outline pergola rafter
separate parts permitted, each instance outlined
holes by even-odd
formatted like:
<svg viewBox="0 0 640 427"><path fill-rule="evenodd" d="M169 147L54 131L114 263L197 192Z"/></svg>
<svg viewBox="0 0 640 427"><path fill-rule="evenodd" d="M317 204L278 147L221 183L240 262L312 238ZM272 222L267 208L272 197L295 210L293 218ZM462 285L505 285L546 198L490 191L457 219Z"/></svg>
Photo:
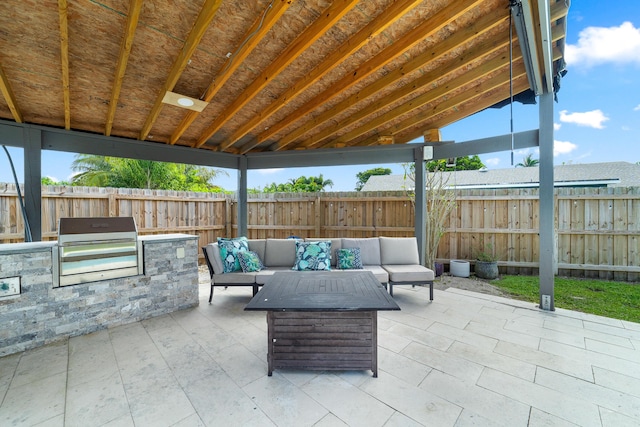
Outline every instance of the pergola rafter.
<svg viewBox="0 0 640 427"><path fill-rule="evenodd" d="M342 0L332 3L314 23L309 27L277 58L262 72L244 92L211 123L199 138L194 146L201 147L216 131L220 129L228 118L236 113L263 89L271 80L296 59L300 52L305 50L326 33L329 29L355 6L355 2ZM233 145L233 141L221 145L219 149L224 150Z"/></svg>
<svg viewBox="0 0 640 427"><path fill-rule="evenodd" d="M222 3L222 0L206 0L195 22L183 47L173 64L162 89L158 94L155 102L140 132L139 139L145 140L158 117L161 109L163 105L162 101L167 91L172 91L198 45L204 35Z"/></svg>
<svg viewBox="0 0 640 427"><path fill-rule="evenodd" d="M109 104L109 109L107 115L104 135L110 136L116 111L118 100L122 86L122 82L124 78L128 60L133 44L135 33L137 27L142 6L144 0L130 0L129 11L118 59L114 81L112 88L112 93Z"/></svg>

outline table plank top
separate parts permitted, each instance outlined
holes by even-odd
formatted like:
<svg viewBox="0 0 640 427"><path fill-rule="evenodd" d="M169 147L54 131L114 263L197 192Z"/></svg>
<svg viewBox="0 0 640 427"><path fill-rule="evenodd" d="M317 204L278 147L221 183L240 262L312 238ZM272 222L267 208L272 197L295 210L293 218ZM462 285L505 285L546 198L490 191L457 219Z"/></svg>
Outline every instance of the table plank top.
<svg viewBox="0 0 640 427"><path fill-rule="evenodd" d="M260 291L256 294L245 308L245 310L280 311L357 311L400 310L400 308L380 283L369 270L344 272L332 271L288 272L277 272L267 281Z"/></svg>

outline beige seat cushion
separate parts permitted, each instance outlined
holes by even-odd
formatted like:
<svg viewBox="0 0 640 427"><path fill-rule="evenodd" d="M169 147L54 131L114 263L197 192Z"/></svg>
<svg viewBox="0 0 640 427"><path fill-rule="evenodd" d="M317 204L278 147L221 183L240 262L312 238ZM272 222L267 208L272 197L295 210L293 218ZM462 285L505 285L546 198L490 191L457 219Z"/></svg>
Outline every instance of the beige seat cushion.
<svg viewBox="0 0 640 427"><path fill-rule="evenodd" d="M435 275L433 271L423 266L417 265L383 265L382 267L388 272L390 282L406 282L410 283L415 282L421 282L432 281L435 279Z"/></svg>
<svg viewBox="0 0 640 427"><path fill-rule="evenodd" d="M233 273L219 274L215 274L212 279L213 284L251 284L255 283L256 276L257 272L250 272L246 273L242 272L231 272Z"/></svg>
<svg viewBox="0 0 640 427"><path fill-rule="evenodd" d="M361 269L335 269L330 271L341 272L350 272L348 271L357 272L361 272L365 270L372 272L373 274L380 283L384 284L388 283L389 277L388 272L380 266L366 265Z"/></svg>
<svg viewBox="0 0 640 427"><path fill-rule="evenodd" d="M282 271L288 272L292 271L290 267L269 267L269 268L262 270L256 274L256 283L260 285L264 285L269 278L276 272L284 272Z"/></svg>

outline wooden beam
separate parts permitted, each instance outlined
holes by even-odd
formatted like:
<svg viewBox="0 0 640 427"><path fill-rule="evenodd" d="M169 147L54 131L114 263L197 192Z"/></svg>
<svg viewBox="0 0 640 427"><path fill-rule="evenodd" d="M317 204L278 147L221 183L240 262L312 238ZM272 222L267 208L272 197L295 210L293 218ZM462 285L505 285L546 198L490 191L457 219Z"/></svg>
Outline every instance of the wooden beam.
<svg viewBox="0 0 640 427"><path fill-rule="evenodd" d="M391 44L374 57L363 63L354 71L347 74L340 80L288 115L285 119L274 125L257 137L260 144L278 132L304 117L324 103L353 86L403 54L414 46L466 13L477 4L480 0L460 2L451 2L400 38ZM279 150L287 146L277 142L271 150Z"/></svg>
<svg viewBox="0 0 640 427"><path fill-rule="evenodd" d="M16 101L15 96L12 90L9 82L1 66L0 67L0 91L3 95L12 114L15 121L19 123L23 123L23 118Z"/></svg>
<svg viewBox="0 0 640 427"><path fill-rule="evenodd" d="M65 120L65 129L70 130L70 99L69 66L69 57L68 22L68 9L67 0L58 0L59 21L60 31L61 55L61 71L62 75L63 97Z"/></svg>
<svg viewBox="0 0 640 427"><path fill-rule="evenodd" d="M420 0L404 0L394 2L391 6L383 11L357 33L326 57L322 63L315 67L300 80L291 86L281 95L265 109L231 135L228 140L235 143L262 122L270 117L297 96L362 47L385 30L407 12L423 1ZM246 153L261 142L255 141L244 146L240 152Z"/></svg>
<svg viewBox="0 0 640 427"><path fill-rule="evenodd" d="M114 80L105 127L105 135L110 136L114 118L128 60L131 50L143 2L143 0L130 0L129 10L124 34L122 40Z"/></svg>
<svg viewBox="0 0 640 427"><path fill-rule="evenodd" d="M494 88L489 94L485 93L480 93L474 97L467 100L462 104L451 107L452 113L444 118L434 121L429 122L429 127L443 127L490 107L496 103L504 100L504 94L508 89L508 78L505 82ZM396 135L396 144L405 144L421 136L423 132L422 128L399 135ZM526 73L517 75L514 72L514 93L519 93L529 88L528 81L526 77ZM420 122L424 122L432 119L435 114L423 115L420 121L416 120L412 125L417 126ZM398 127L406 129L407 123ZM438 108L437 114L442 113L442 109ZM371 145L364 142L357 145ZM371 138L369 142L374 142Z"/></svg>
<svg viewBox="0 0 640 427"><path fill-rule="evenodd" d="M234 115L252 99L283 70L289 65L310 46L329 30L337 22L352 9L356 6L357 2L346 0L335 1L302 33L263 71L235 101L220 114L198 139L194 147L199 148L217 131L223 126L227 119ZM223 151L233 145L235 141L227 141L219 146L219 150Z"/></svg>
<svg viewBox="0 0 640 427"><path fill-rule="evenodd" d="M366 123L329 142L326 146L343 143L348 144L366 133L379 128L383 128L385 124L391 121L431 103L436 103L437 98L442 98L466 86L470 86L475 82L480 82L480 84L460 94L448 99L441 104L437 104L427 111L431 114L440 109L442 104L447 105L457 105L451 101L456 99L456 103L461 103L475 91L480 89L483 93L495 87L497 78L493 77L487 81L482 79L499 69L508 69L509 65L501 55L489 61L481 64L464 74L449 81L445 82L423 94L416 97L378 116ZM513 58L517 65L513 68L519 69L523 64L517 61L523 57L519 54ZM401 122L411 123L413 118ZM400 132L394 128L392 134ZM499 75L504 78L504 72ZM508 72L506 78L508 79Z"/></svg>
<svg viewBox="0 0 640 427"><path fill-rule="evenodd" d="M369 116L409 95L420 88L434 85L445 76L462 68L468 67L475 61L505 47L509 42L508 35L504 33L504 36L484 42L447 62L435 69L376 101L367 107L357 111L330 127L324 129L301 143L297 147L313 147L342 129ZM361 99L375 93L377 89L392 83L391 79L404 77L407 71L403 69L395 73L391 73L369 86L342 101L329 110L312 119L313 125L320 120L326 121L332 118L335 111L342 112L354 105ZM297 130L282 138L280 143L289 144L293 138L297 138L301 135ZM460 45L451 43L451 49L447 49L445 54ZM452 36L462 44L465 37ZM429 56L428 52L419 56L427 61ZM411 67L416 66L418 64L411 64Z"/></svg>
<svg viewBox="0 0 640 427"><path fill-rule="evenodd" d="M423 132L424 142L441 142L442 140L441 130L439 128L435 128L433 129L429 129Z"/></svg>
<svg viewBox="0 0 640 427"><path fill-rule="evenodd" d="M205 0L201 10L185 42L181 51L175 60L166 81L161 89L140 133L139 140L145 140L157 118L163 105L162 101L167 91L172 91L191 57L208 28L223 0Z"/></svg>
<svg viewBox="0 0 640 427"><path fill-rule="evenodd" d="M244 35L238 48L224 63L207 89L203 97L203 101L210 102L242 63L261 41L294 2L286 0L274 0L274 3L267 6L267 8ZM198 116L198 113L189 111L185 116L171 136L169 143L174 145Z"/></svg>

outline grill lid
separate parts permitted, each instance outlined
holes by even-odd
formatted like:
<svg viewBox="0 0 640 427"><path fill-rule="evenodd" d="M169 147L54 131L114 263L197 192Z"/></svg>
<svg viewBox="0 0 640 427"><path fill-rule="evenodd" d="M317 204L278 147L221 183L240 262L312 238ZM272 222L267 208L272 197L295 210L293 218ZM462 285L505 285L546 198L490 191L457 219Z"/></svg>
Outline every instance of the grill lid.
<svg viewBox="0 0 640 427"><path fill-rule="evenodd" d="M115 233L130 232L137 233L136 225L133 217L82 217L78 218L59 218L59 236L77 234Z"/></svg>

